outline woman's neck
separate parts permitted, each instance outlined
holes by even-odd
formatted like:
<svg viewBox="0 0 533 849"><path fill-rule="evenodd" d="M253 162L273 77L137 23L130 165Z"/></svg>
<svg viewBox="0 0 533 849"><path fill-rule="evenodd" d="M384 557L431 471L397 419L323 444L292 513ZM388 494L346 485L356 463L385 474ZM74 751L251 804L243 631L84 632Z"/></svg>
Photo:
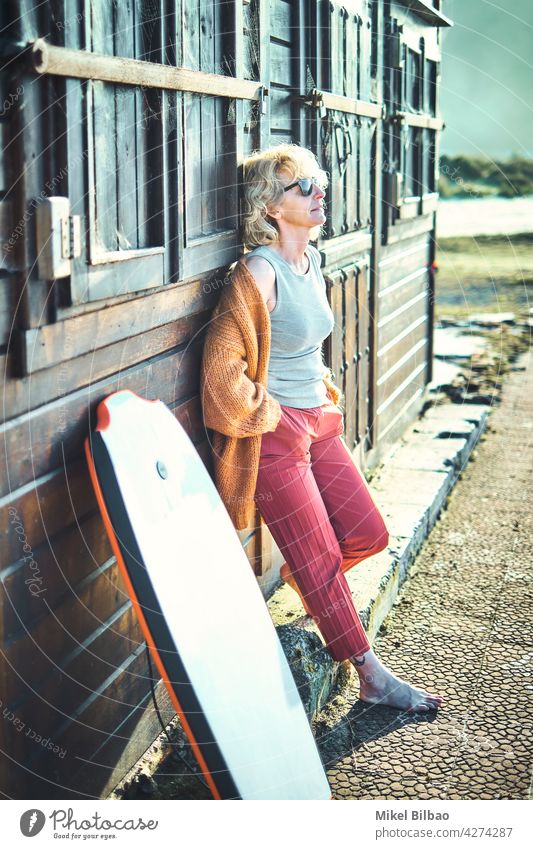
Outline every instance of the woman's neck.
<svg viewBox="0 0 533 849"><path fill-rule="evenodd" d="M308 260L305 254L305 251L309 243L309 234L292 237L289 239L283 237L271 245L274 250L296 270L305 272L308 267Z"/></svg>

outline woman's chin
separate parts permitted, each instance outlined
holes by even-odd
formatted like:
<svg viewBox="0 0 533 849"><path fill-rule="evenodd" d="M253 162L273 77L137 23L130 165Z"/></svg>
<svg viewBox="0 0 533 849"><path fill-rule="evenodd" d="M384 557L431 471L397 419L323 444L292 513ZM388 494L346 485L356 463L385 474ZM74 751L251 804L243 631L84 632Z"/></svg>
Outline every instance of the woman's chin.
<svg viewBox="0 0 533 849"><path fill-rule="evenodd" d="M309 235L310 241L315 241L319 238L322 233L322 224L317 224L310 229Z"/></svg>

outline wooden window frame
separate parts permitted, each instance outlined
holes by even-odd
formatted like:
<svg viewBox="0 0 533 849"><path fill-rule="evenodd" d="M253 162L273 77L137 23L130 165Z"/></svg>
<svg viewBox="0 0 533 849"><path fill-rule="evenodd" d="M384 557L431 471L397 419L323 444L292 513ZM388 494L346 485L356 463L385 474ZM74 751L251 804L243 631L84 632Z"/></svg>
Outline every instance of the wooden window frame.
<svg viewBox="0 0 533 849"><path fill-rule="evenodd" d="M420 194L406 194L406 149L404 141L400 143L401 160L399 170L402 176L402 188L401 203L395 207L396 212L393 216L392 226L398 222L424 215L436 209L438 198L438 191L423 192L423 181L425 170L423 160L425 153L424 139L427 130L435 131L433 138L433 150L436 145L436 133L443 127L443 122L436 114L438 106L437 95L439 58L433 46L427 49L426 39L417 32L404 24L397 24L394 36L399 39L401 58L397 72L400 77L401 102L389 119L397 125L400 136L405 135L405 127L410 135L414 136L418 149L416 168L416 174L412 178L421 188ZM415 103L410 101L409 54L417 55L419 73ZM426 77L428 60L434 64L434 74L435 101L433 112L428 107ZM434 183L436 188L436 175L434 171Z"/></svg>

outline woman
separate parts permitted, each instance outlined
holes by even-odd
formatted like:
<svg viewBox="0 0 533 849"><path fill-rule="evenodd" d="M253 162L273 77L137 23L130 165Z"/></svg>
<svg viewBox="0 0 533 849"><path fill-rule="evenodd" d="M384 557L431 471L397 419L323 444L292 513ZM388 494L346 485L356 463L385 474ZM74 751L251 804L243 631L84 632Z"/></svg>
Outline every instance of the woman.
<svg viewBox="0 0 533 849"><path fill-rule="evenodd" d="M248 527L254 502L285 558L280 576L301 594L306 610L314 619L334 660L351 660L359 676L361 701L398 707L408 712L425 711L439 707L444 698L408 684L385 667L372 650L351 597L344 571L388 546L388 533L362 475L358 471L343 439L343 414L337 405L340 395L322 358L322 342L332 331L335 321L327 300L319 253L309 242L318 235L326 219L323 204L326 177L311 152L296 145L281 145L251 155L243 165L243 242L251 250L239 259L216 307L206 336L201 373L201 391L205 424L213 430L215 480L237 529Z"/></svg>

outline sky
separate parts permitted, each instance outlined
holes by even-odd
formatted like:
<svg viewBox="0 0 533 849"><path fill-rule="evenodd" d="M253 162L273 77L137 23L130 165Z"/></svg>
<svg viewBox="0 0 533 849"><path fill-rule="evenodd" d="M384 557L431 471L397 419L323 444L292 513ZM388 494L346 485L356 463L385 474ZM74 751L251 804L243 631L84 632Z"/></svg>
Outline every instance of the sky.
<svg viewBox="0 0 533 849"><path fill-rule="evenodd" d="M440 100L440 110L446 126L441 135L441 154L455 155L464 154L504 159L514 154L533 158L533 0L444 0L441 7L445 15L453 20L455 26L442 28L442 54Z"/></svg>

